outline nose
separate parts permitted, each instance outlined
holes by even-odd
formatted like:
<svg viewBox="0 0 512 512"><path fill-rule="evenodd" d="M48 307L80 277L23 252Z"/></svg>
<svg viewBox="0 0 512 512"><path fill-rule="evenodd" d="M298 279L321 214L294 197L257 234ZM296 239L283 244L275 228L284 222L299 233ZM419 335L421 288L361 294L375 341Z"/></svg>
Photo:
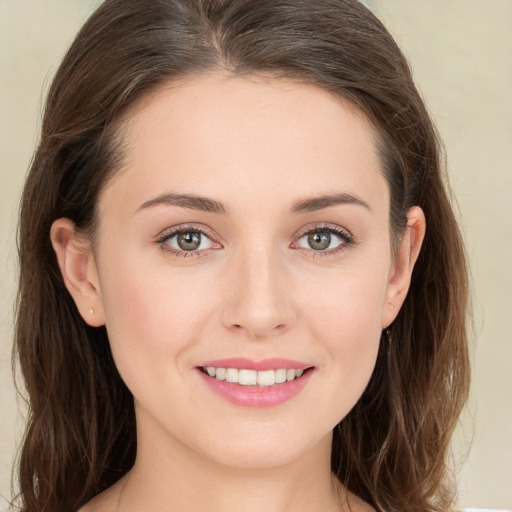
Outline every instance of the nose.
<svg viewBox="0 0 512 512"><path fill-rule="evenodd" d="M293 287L282 257L271 250L262 246L258 248L240 254L235 262L230 267L228 280L222 317L223 323L228 329L246 334L250 339L262 339L278 335L288 330L296 320L297 314L293 299Z"/></svg>

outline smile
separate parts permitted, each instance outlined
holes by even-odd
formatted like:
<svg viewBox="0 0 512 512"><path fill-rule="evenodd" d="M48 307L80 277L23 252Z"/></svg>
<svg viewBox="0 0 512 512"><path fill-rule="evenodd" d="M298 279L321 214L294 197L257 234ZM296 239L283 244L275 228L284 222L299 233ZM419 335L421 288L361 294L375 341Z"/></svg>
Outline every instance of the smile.
<svg viewBox="0 0 512 512"><path fill-rule="evenodd" d="M274 358L257 361L244 358L232 358L205 362L195 367L197 373L206 386L218 396L237 406L263 408L273 407L288 401L300 393L305 388L315 372L315 366L302 362L279 358Z"/></svg>
<svg viewBox="0 0 512 512"><path fill-rule="evenodd" d="M259 371L248 369L225 368L219 367L208 366L202 367L202 371L207 373L211 377L219 381L224 381L238 384L242 386L250 386L267 387L281 384L293 381L303 375L304 369L290 369L282 368Z"/></svg>

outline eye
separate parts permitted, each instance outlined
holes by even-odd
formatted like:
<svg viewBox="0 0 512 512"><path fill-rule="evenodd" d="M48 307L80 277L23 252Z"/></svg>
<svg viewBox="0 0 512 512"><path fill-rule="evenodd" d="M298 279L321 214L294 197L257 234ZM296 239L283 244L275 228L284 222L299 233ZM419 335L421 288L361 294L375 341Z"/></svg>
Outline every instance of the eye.
<svg viewBox="0 0 512 512"><path fill-rule="evenodd" d="M348 246L354 243L354 239L348 232L341 228L332 226L320 226L306 232L297 240L296 245L298 247L312 250L318 252L333 253L343 249Z"/></svg>
<svg viewBox="0 0 512 512"><path fill-rule="evenodd" d="M194 227L186 227L184 228L178 228L167 233L157 241L164 249L177 254L185 256L200 252L201 251L213 248L218 248L221 246L215 243L204 231Z"/></svg>

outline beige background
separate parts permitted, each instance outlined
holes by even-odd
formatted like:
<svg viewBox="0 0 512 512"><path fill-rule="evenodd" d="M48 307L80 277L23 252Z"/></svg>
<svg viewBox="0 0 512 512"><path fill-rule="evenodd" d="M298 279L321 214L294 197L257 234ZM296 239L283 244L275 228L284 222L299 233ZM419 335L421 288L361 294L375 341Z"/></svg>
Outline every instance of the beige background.
<svg viewBox="0 0 512 512"><path fill-rule="evenodd" d="M437 121L447 147L452 185L458 199L472 265L475 315L474 371L472 397L457 434L454 449L459 468L460 504L466 507L512 508L512 271L512 0L372 0L368 2L396 36L411 61L417 81ZM20 190L36 139L43 94L63 52L97 0L0 0L0 496L10 497L9 483L13 454L23 421L17 413L17 403L10 368L10 358L16 273L15 226ZM0 510L7 510L6 501L0 498Z"/></svg>

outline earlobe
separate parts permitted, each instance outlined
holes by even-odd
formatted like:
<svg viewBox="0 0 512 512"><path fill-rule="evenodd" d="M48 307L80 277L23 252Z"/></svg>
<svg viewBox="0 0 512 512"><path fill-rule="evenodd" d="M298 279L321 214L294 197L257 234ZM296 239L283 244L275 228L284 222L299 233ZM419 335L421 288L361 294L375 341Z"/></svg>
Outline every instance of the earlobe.
<svg viewBox="0 0 512 512"><path fill-rule="evenodd" d="M419 255L425 234L426 228L426 223L424 214L421 208L415 206L409 210L407 226L404 233L398 252L390 273L382 319L382 328L385 329L394 321L405 299L410 286L413 269Z"/></svg>
<svg viewBox="0 0 512 512"><path fill-rule="evenodd" d="M53 247L56 254L60 270L66 287L73 298L78 309L85 322L90 325L96 327L104 325L104 314L95 259L89 243L84 238L79 236L72 221L65 218L60 218L53 223L50 234Z"/></svg>

